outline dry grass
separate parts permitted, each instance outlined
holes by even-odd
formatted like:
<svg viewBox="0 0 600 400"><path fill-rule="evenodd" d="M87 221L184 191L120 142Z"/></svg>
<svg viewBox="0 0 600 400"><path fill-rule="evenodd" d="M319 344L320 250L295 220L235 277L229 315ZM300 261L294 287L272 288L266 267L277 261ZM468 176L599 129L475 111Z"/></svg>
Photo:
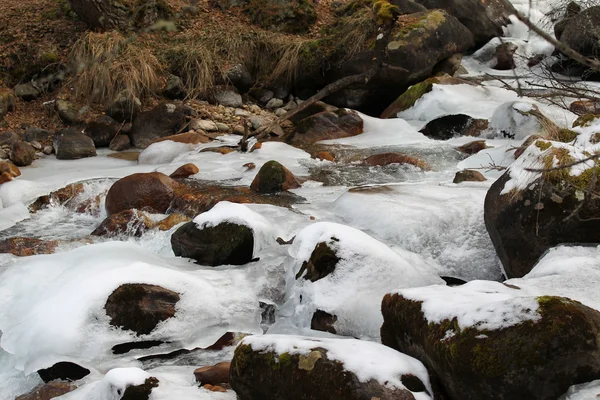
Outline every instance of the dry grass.
<svg viewBox="0 0 600 400"><path fill-rule="evenodd" d="M127 40L117 32L101 33L88 32L76 42L70 55L75 65L73 69L75 73L72 83L75 88L76 96L84 98L90 101L107 105L116 98L118 94L124 91L129 94L143 99L155 93L160 86L161 66L154 54L137 41Z"/></svg>

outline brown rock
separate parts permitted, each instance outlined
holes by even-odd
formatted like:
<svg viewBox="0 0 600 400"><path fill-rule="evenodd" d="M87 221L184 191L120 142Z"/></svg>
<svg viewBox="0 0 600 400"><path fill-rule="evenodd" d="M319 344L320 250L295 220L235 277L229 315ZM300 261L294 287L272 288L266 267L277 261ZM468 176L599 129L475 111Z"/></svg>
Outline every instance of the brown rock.
<svg viewBox="0 0 600 400"><path fill-rule="evenodd" d="M141 236L152 224L146 214L137 210L125 210L118 213L110 215L90 234L94 236L103 236L110 237L120 235L136 236L137 237Z"/></svg>
<svg viewBox="0 0 600 400"><path fill-rule="evenodd" d="M579 100L572 102L569 106L569 110L574 113L578 115L595 114L600 114L600 102L589 100Z"/></svg>
<svg viewBox="0 0 600 400"><path fill-rule="evenodd" d="M308 145L323 140L335 139L359 135L363 132L363 121L355 111L349 111L345 109L339 109L334 112L325 111L306 118L298 123L294 132L287 140L294 145Z"/></svg>
<svg viewBox="0 0 600 400"><path fill-rule="evenodd" d="M300 181L285 167L276 161L272 160L263 165L254 179L251 185L251 189L259 193L274 193L296 188L301 186Z"/></svg>
<svg viewBox="0 0 600 400"><path fill-rule="evenodd" d="M162 231L166 231L183 222L189 222L191 218L179 213L175 213L168 216L168 217L158 222L153 228L157 228Z"/></svg>
<svg viewBox="0 0 600 400"><path fill-rule="evenodd" d="M315 158L326 161L335 161L335 158L333 154L327 151L320 151L315 154L314 154L313 158Z"/></svg>
<svg viewBox="0 0 600 400"><path fill-rule="evenodd" d="M179 294L170 290L155 285L139 284L124 284L120 286L109 296L105 305L106 314L111 318L110 324L120 328L133 331L140 335L149 334L156 327L158 323L174 316L176 312L176 304L180 299Z"/></svg>
<svg viewBox="0 0 600 400"><path fill-rule="evenodd" d="M328 332L336 335L336 330L334 326L335 322L337 322L337 316L328 313L321 310L316 310L311 320L311 329L321 331Z"/></svg>
<svg viewBox="0 0 600 400"><path fill-rule="evenodd" d="M477 182L486 181L486 178L479 172L474 170L470 170L466 169L468 170L463 170L456 173L453 183L458 184L462 182L469 181L473 181Z"/></svg>
<svg viewBox="0 0 600 400"><path fill-rule="evenodd" d="M20 176L21 173L17 166L16 166L10 162L6 161L2 161L0 164L0 184L10 181L16 177Z"/></svg>
<svg viewBox="0 0 600 400"><path fill-rule="evenodd" d="M202 386L204 387L204 388L213 392L227 392L227 389L223 387L218 385L213 385L207 384Z"/></svg>
<svg viewBox="0 0 600 400"><path fill-rule="evenodd" d="M227 146L222 146L220 147L214 147L202 149L200 152L212 152L219 153L223 155L231 153L237 150L235 148Z"/></svg>
<svg viewBox="0 0 600 400"><path fill-rule="evenodd" d="M254 163L250 162L243 165L243 166L247 168L247 170L252 170L256 168L256 165Z"/></svg>
<svg viewBox="0 0 600 400"><path fill-rule="evenodd" d="M72 391L76 389L76 387L73 383L69 382L61 381L53 381L42 385L38 386L28 393L17 397L15 400L49 400L63 395Z"/></svg>
<svg viewBox="0 0 600 400"><path fill-rule="evenodd" d="M476 154L481 151L485 149L490 148L486 143L485 140L478 140L476 141L470 142L457 148L457 150L465 154L472 155L472 154Z"/></svg>
<svg viewBox="0 0 600 400"><path fill-rule="evenodd" d="M211 142L211 139L202 133L190 131L190 132L183 133L164 137L156 140L151 143L155 143L169 140L175 142L179 143L192 144L198 144L207 143Z"/></svg>
<svg viewBox="0 0 600 400"><path fill-rule="evenodd" d="M510 70L515 68L514 54L518 48L516 44L508 42L504 42L497 47L495 51L494 58L496 59L496 63L493 69L500 70Z"/></svg>
<svg viewBox="0 0 600 400"><path fill-rule="evenodd" d="M129 161L137 161L141 152L139 151L120 151L122 152L108 154L107 156L112 158Z"/></svg>
<svg viewBox="0 0 600 400"><path fill-rule="evenodd" d="M10 131L0 132L0 146L4 146L6 145L10 146L15 142L19 140L19 136L15 133Z"/></svg>
<svg viewBox="0 0 600 400"><path fill-rule="evenodd" d="M54 254L59 243L57 240L45 240L32 238L18 237L14 237L1 241L0 242L0 253L10 253L16 256L28 256L40 254Z"/></svg>
<svg viewBox="0 0 600 400"><path fill-rule="evenodd" d="M109 145L109 149L113 151L122 151L130 148L130 140L128 136L123 134L120 134L113 138Z"/></svg>
<svg viewBox="0 0 600 400"><path fill-rule="evenodd" d="M229 375L231 364L230 362L222 362L212 366L202 367L195 370L194 373L197 382L198 382L202 385L207 385L205 384L214 385L226 383L229 383Z"/></svg>
<svg viewBox="0 0 600 400"><path fill-rule="evenodd" d="M157 213L165 213L169 207L174 197L174 189L178 187L178 183L164 174L157 172L149 173L137 173L123 178L114 183L107 193L105 205L108 215L115 214L122 211L131 209L146 210Z"/></svg>
<svg viewBox="0 0 600 400"><path fill-rule="evenodd" d="M417 167L427 171L431 170L429 164L424 161L411 156L409 156L399 153L384 153L382 154L377 154L366 158L363 162L365 165L374 166L381 166L393 164L410 164Z"/></svg>
<svg viewBox="0 0 600 400"><path fill-rule="evenodd" d="M12 144L11 149L10 156L10 160L17 166L23 167L31 165L34 159L35 155L35 151L33 147L28 143L21 141L17 141Z"/></svg>
<svg viewBox="0 0 600 400"><path fill-rule="evenodd" d="M258 150L262 148L262 144L263 144L262 142L258 142L252 147L253 148L249 151L252 152L256 150Z"/></svg>
<svg viewBox="0 0 600 400"><path fill-rule="evenodd" d="M189 176L197 174L199 171L198 167L192 163L188 163L180 167L170 175L170 178L176 179L180 179L189 177Z"/></svg>
<svg viewBox="0 0 600 400"><path fill-rule="evenodd" d="M63 205L74 198L80 194L84 192L84 187L83 183L74 183L67 186L56 191L52 192L48 195L41 196L34 202L28 207L30 212L34 213L38 211L43 208L47 207L50 203L54 203L59 205Z"/></svg>

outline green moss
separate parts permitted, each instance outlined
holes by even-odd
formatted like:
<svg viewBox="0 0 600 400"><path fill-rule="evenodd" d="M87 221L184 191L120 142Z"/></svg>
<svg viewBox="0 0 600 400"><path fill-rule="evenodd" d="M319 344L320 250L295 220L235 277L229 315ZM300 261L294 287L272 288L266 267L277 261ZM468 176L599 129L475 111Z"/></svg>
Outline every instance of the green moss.
<svg viewBox="0 0 600 400"><path fill-rule="evenodd" d="M541 140L538 140L535 142L535 146L539 148L540 150L544 151L551 147L553 145L549 142Z"/></svg>
<svg viewBox="0 0 600 400"><path fill-rule="evenodd" d="M595 144L599 143L600 141L600 132L596 133L594 133L590 138L590 143Z"/></svg>
<svg viewBox="0 0 600 400"><path fill-rule="evenodd" d="M586 127L590 125L595 119L600 117L599 115L590 114L586 114L579 117L574 121L573 126L574 127Z"/></svg>
<svg viewBox="0 0 600 400"><path fill-rule="evenodd" d="M423 96L432 90L433 86L437 81L435 78L430 78L422 82L416 84L408 88L403 94L399 96L389 108L393 108L396 113L401 112L410 108Z"/></svg>
<svg viewBox="0 0 600 400"><path fill-rule="evenodd" d="M251 345L241 344L236 348L232 362L232 366L236 369L239 375L246 369L248 365L253 352Z"/></svg>
<svg viewBox="0 0 600 400"><path fill-rule="evenodd" d="M47 52L40 55L40 61L42 64L46 64L46 65L55 63L59 61L59 58L57 54L53 52Z"/></svg>
<svg viewBox="0 0 600 400"><path fill-rule="evenodd" d="M387 0L369 0L372 2L372 6L375 12L377 17L377 21L380 25L390 21L396 16L399 10L398 7L392 4Z"/></svg>
<svg viewBox="0 0 600 400"><path fill-rule="evenodd" d="M282 367L288 367L292 365L293 361L291 356L288 352L284 352L278 356L279 365Z"/></svg>
<svg viewBox="0 0 600 400"><path fill-rule="evenodd" d="M565 143L573 142L577 137L578 133L568 129L560 129L558 132L556 140Z"/></svg>
<svg viewBox="0 0 600 400"><path fill-rule="evenodd" d="M259 171L256 179L258 179L256 187L252 187L260 193L275 193L283 190L283 184L286 180L286 172L283 166L276 161L272 160L264 164Z"/></svg>

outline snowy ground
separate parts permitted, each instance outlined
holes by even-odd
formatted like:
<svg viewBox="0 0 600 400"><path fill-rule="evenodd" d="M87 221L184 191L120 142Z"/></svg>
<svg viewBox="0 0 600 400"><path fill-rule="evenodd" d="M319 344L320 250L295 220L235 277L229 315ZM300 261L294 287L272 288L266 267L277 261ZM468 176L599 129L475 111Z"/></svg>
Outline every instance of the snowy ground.
<svg viewBox="0 0 600 400"><path fill-rule="evenodd" d="M194 220L199 226L229 219L249 225L260 238L253 250L259 261L240 267L205 268L173 255L169 240L173 231L151 231L142 237L113 242L95 238L92 245L75 244L62 246L58 254L23 258L0 254L0 400L10 400L41 382L34 371L68 359L92 370L83 387L61 399L114 399L112 392L127 383L142 381L150 374L162 381L152 400L235 399L234 393L212 393L194 386L193 368L231 359L233 349L149 363L137 360L141 356L209 345L226 332L262 333L259 302L276 305L278 321L268 332L330 338L334 335L310 330L310 317L316 308L337 312L339 333L378 342L380 297L390 290L444 283L438 276L451 276L472 282L474 293L494 288L504 301L507 297L494 281L502 280L502 271L483 223L483 202L488 187L503 173L492 166L508 167L514 160L513 153L529 133L531 122L518 116L513 110L534 104L558 125L569 128L576 116L558 107L521 97L495 80L480 85L437 86L397 119L381 120L365 116L365 134L322 143L351 159L395 150L424 159L434 168L429 172L406 166L367 167L356 163L335 163L311 159L308 153L281 143L266 143L256 152L223 154L199 151L208 147L237 144L239 136L224 136L214 143L194 146L162 142L142 152L139 163L107 157L109 151L99 151L98 157L66 162L47 155L22 170L22 177L0 186L0 239L16 236L67 239L85 238L107 215L77 214L62 206L53 206L30 216L26 206L39 196L74 182L87 181L84 197L93 198L105 192L116 179L138 172L160 171L169 174L184 163L195 163L201 171L193 178L229 185L249 185L262 164L274 158L307 182L293 191L307 200L288 209L269 205L221 205ZM109 329L102 307L106 298L120 283L155 283L184 294L176 316L142 339L170 339L159 347L114 356L110 350L113 345L136 339L120 330ZM586 289L599 281L600 248L561 248L551 251L527 277L509 281L531 295L552 294L571 297L591 307L600 308L598 291ZM435 117L459 113L491 120L491 132L485 137L489 148L468 158L454 149L474 139L465 137L435 142L418 131ZM348 262L340 267L356 272L315 285L302 285L293 278L317 241L335 235ZM516 21L506 29L506 37L520 45L520 55L550 54L553 50ZM463 60L471 76L496 73L483 58L487 48ZM552 2L538 0L529 11L529 0L513 0L516 7L541 23ZM455 173L464 168L479 169L488 181L452 184ZM443 298L430 298L431 319L443 318ZM297 238L293 246L279 246L275 238ZM518 132L514 140L501 137L500 129ZM597 383L581 387L582 393L592 392ZM519 65L516 74L528 74L523 64ZM250 161L257 165L253 171L242 166ZM465 315L469 315L469 296L465 297ZM575 388L568 399L581 398ZM512 71L503 74L510 83Z"/></svg>

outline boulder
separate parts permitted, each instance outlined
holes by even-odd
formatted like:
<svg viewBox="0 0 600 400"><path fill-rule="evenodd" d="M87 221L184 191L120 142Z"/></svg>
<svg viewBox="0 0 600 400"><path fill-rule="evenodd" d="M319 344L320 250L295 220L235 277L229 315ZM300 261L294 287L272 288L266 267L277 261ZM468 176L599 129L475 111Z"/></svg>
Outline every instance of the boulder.
<svg viewBox="0 0 600 400"><path fill-rule="evenodd" d="M404 289L384 296L381 308L384 320L381 330L381 339L383 344L421 360L432 374L436 376L448 398L453 400L476 399L556 399L573 384L600 378L600 344L597 339L600 328L600 313L571 299L550 296L536 297L527 296L517 287L486 281L473 281L459 287L431 286L426 288Z"/></svg>
<svg viewBox="0 0 600 400"><path fill-rule="evenodd" d="M87 125L84 133L92 139L96 148L101 147L108 147L113 139L117 136L121 128L122 125L109 116L103 115Z"/></svg>
<svg viewBox="0 0 600 400"><path fill-rule="evenodd" d="M59 362L48 368L37 370L38 374L43 381L47 383L56 380L61 380L76 381L90 374L90 370L74 363L70 362Z"/></svg>
<svg viewBox="0 0 600 400"><path fill-rule="evenodd" d="M313 103L303 110L294 115L290 119L295 126L302 120L309 117L326 111L333 112L337 111L338 109L337 107L327 104L321 101L316 101L318 102Z"/></svg>
<svg viewBox="0 0 600 400"><path fill-rule="evenodd" d="M581 116L589 114L600 114L600 102L589 100L578 100L572 102L569 106L569 110L575 114Z"/></svg>
<svg viewBox="0 0 600 400"><path fill-rule="evenodd" d="M247 226L234 223L223 222L213 226L200 227L196 222L190 221L176 230L171 237L171 244L175 255L194 259L198 264L211 266L228 265L245 265L253 259L254 239L253 230Z"/></svg>
<svg viewBox="0 0 600 400"><path fill-rule="evenodd" d="M462 153L469 155L477 154L477 153L490 147L486 144L485 140L475 140L477 141L470 142L457 148L456 149Z"/></svg>
<svg viewBox="0 0 600 400"><path fill-rule="evenodd" d="M165 86L163 90L163 96L169 99L175 100L180 99L184 99L186 96L186 91L185 86L181 78L172 74L168 76Z"/></svg>
<svg viewBox="0 0 600 400"><path fill-rule="evenodd" d="M62 130L54 136L53 143L54 150L56 154L56 159L70 160L96 156L96 149L92 139L74 128L68 128Z"/></svg>
<svg viewBox="0 0 600 400"><path fill-rule="evenodd" d="M17 141L12 143L10 154L10 159L15 165L19 167L23 167L31 165L34 160L35 156L35 151L33 147L29 143L21 141Z"/></svg>
<svg viewBox="0 0 600 400"><path fill-rule="evenodd" d="M32 127L34 128L28 128L24 133L23 140L27 142L34 142L34 141L42 143L46 143L52 140L54 134L50 131L43 129Z"/></svg>
<svg viewBox="0 0 600 400"><path fill-rule="evenodd" d="M115 99L106 111L107 114L118 122L131 122L141 110L142 107L140 99L124 91L117 95Z"/></svg>
<svg viewBox="0 0 600 400"><path fill-rule="evenodd" d="M491 38L503 36L503 27L509 24L509 16L516 14L516 10L508 0L414 0L428 9L443 9L449 14L458 19L472 33L475 45L480 46L486 44Z"/></svg>
<svg viewBox="0 0 600 400"><path fill-rule="evenodd" d="M9 253L21 257L42 254L53 254L60 243L56 240L46 240L33 238L19 237L13 237L11 238L0 241L0 253Z"/></svg>
<svg viewBox="0 0 600 400"><path fill-rule="evenodd" d="M186 123L186 111L183 107L168 103L162 103L151 110L139 113L133 123L130 135L132 146L139 148L144 148L151 144L154 140L176 134L182 130Z"/></svg>
<svg viewBox="0 0 600 400"><path fill-rule="evenodd" d="M266 194L279 192L300 187L301 185L300 181L285 167L276 161L272 160L263 165L252 182L250 188L256 192Z"/></svg>
<svg viewBox="0 0 600 400"><path fill-rule="evenodd" d="M183 165L173 172L169 177L173 179L179 179L188 178L189 176L197 174L199 171L198 167L194 164L193 163L189 163L184 165Z"/></svg>
<svg viewBox="0 0 600 400"><path fill-rule="evenodd" d="M415 157L409 156L399 153L385 153L381 154L378 154L367 157L363 162L365 165L372 166L382 166L394 164L401 164L399 165L409 164L419 168L426 171L432 170L431 169L430 165L426 162Z"/></svg>
<svg viewBox="0 0 600 400"><path fill-rule="evenodd" d="M440 140L447 140L457 136L479 136L482 132L488 128L488 119L476 119L464 114L456 114L439 117L427 123L425 127L419 131L429 138Z"/></svg>
<svg viewBox="0 0 600 400"><path fill-rule="evenodd" d="M29 393L16 397L16 400L49 400L61 396L74 390L77 388L73 383L65 381L52 381L42 385L39 385L33 389Z"/></svg>
<svg viewBox="0 0 600 400"><path fill-rule="evenodd" d="M44 92L40 88L36 87L32 82L26 82L28 83L18 84L14 89L15 95L19 98L25 101L32 101L38 98Z"/></svg>
<svg viewBox="0 0 600 400"><path fill-rule="evenodd" d="M466 169L467 170L458 171L455 176L453 183L458 184L467 181L472 181L477 182L486 181L486 179L479 171Z"/></svg>
<svg viewBox="0 0 600 400"><path fill-rule="evenodd" d="M0 161L0 184L10 181L17 177L21 175L20 169L9 161Z"/></svg>
<svg viewBox="0 0 600 400"><path fill-rule="evenodd" d="M177 182L170 178L166 175L158 172L152 172L150 173L138 173L127 176L115 182L108 191L105 205L108 215L115 214L126 210L135 209L147 211L155 213L165 213L169 207L175 196L174 192L178 185Z"/></svg>
<svg viewBox="0 0 600 400"><path fill-rule="evenodd" d="M171 229L175 226L182 223L190 221L190 218L182 214L178 213L174 213L169 215L169 216L155 224L152 228L157 228L162 231L167 231Z"/></svg>
<svg viewBox="0 0 600 400"><path fill-rule="evenodd" d="M241 96L234 87L226 86L218 86L214 88L212 97L214 102L219 105L236 108L238 107L242 107L243 101Z"/></svg>
<svg viewBox="0 0 600 400"><path fill-rule="evenodd" d="M0 89L0 121L6 115L10 112L15 110L16 106L16 100L13 91Z"/></svg>
<svg viewBox="0 0 600 400"><path fill-rule="evenodd" d="M0 132L0 146L10 146L15 142L19 141L19 136L14 132L10 131Z"/></svg>
<svg viewBox="0 0 600 400"><path fill-rule="evenodd" d="M214 385L229 383L229 378L231 363L229 362L222 362L212 366L202 367L195 370L194 373L196 381L200 383L203 386L207 384Z"/></svg>
<svg viewBox="0 0 600 400"><path fill-rule="evenodd" d="M159 386L159 382L157 378L153 377L150 377L145 380L143 384L139 385L128 385L125 390L120 400L150 400L153 389Z"/></svg>
<svg viewBox="0 0 600 400"><path fill-rule="evenodd" d="M363 131L363 119L354 111L343 109L339 109L335 111L326 111L315 114L300 121L296 126L293 134L288 138L288 142L295 146L312 144L322 140L328 140L360 135Z"/></svg>
<svg viewBox="0 0 600 400"><path fill-rule="evenodd" d="M541 140L536 140L490 188L486 196L484 208L485 225L508 278L521 277L529 272L543 253L550 248L562 243L600 243L600 222L595 217L600 211L600 200L593 195L588 195L587 190L597 191L600 187L595 177L600 171L600 167L592 163L585 164L575 172L569 168L537 173L526 172L526 168L547 168L568 165L583 157L582 153L573 146Z"/></svg>
<svg viewBox="0 0 600 400"><path fill-rule="evenodd" d="M110 318L110 325L123 329L133 331L139 335L145 335L151 333L159 323L173 317L176 312L176 305L180 298L180 294L159 286L144 284L123 284L113 291L108 298L104 308L107 314Z"/></svg>
<svg viewBox="0 0 600 400"><path fill-rule="evenodd" d="M109 215L90 235L110 237L121 235L134 236L138 237L140 236L153 225L152 223L145 213L135 210L126 210L118 213Z"/></svg>
<svg viewBox="0 0 600 400"><path fill-rule="evenodd" d="M254 80L252 76L243 64L236 64L227 71L226 74L227 80L238 90L243 93L247 92L254 84Z"/></svg>
<svg viewBox="0 0 600 400"><path fill-rule="evenodd" d="M310 0L250 0L249 4L246 8L246 12L250 15L251 21L264 29L289 33L306 33L310 27L317 21L317 14L315 4Z"/></svg>
<svg viewBox="0 0 600 400"><path fill-rule="evenodd" d="M515 63L514 59L515 53L518 49L518 45L510 42L505 42L497 46L495 50L494 56L495 62L492 68L498 70L511 70L515 68Z"/></svg>
<svg viewBox="0 0 600 400"><path fill-rule="evenodd" d="M574 50L587 57L596 58L600 53L600 44L599 46L600 34L597 29L600 22L600 6L592 6L569 19L564 26L564 30L558 39Z"/></svg>
<svg viewBox="0 0 600 400"><path fill-rule="evenodd" d="M83 183L79 182L77 183L71 184L52 192L48 195L44 195L37 198L29 207L29 212L34 213L46 207L51 204L63 205L76 203L72 200L84 192L85 188Z"/></svg>
<svg viewBox="0 0 600 400"><path fill-rule="evenodd" d="M129 149L131 145L129 136L123 134L119 134L113 138L111 141L109 145L109 149L113 151L123 151Z"/></svg>
<svg viewBox="0 0 600 400"><path fill-rule="evenodd" d="M284 398L288 400L305 400L326 398L330 400L395 400L431 399L433 395L427 371L419 361L376 343L351 339L331 339L309 338L287 335L246 336L236 349L231 364L230 383L240 400L274 400ZM379 369L383 359L389 367L385 372Z"/></svg>
<svg viewBox="0 0 600 400"><path fill-rule="evenodd" d="M76 124L82 122L82 116L79 107L72 103L66 100L58 99L55 103L55 109L59 117L64 123L69 124Z"/></svg>

